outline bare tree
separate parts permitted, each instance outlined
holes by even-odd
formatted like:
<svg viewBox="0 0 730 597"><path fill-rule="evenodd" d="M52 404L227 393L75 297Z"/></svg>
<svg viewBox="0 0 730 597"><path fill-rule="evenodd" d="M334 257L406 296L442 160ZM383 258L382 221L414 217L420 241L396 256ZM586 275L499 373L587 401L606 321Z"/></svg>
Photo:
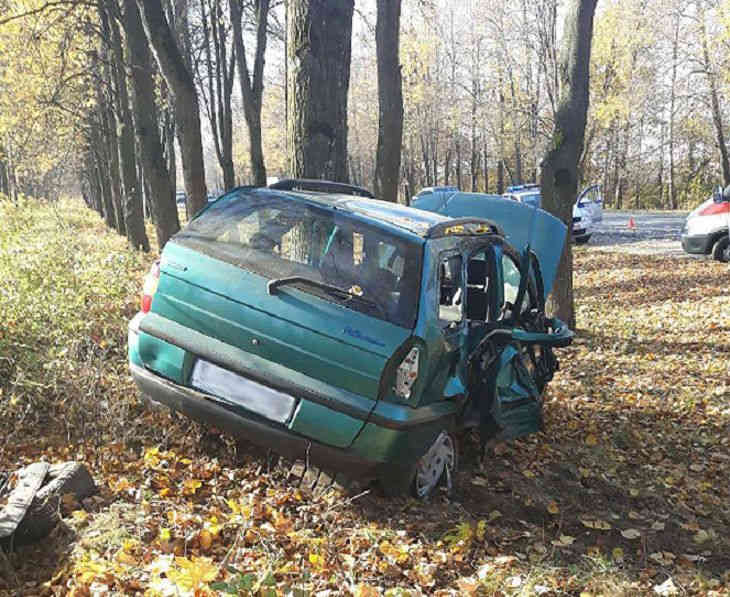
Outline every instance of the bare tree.
<svg viewBox="0 0 730 597"><path fill-rule="evenodd" d="M577 192L578 165L583 147L589 100L589 82L593 21L597 0L572 0L568 3L561 50L560 81L561 87L551 146L541 165L541 186L543 198L543 207L561 219L570 230L572 222L572 208ZM575 327L572 270L572 240L569 235L564 247L552 296L553 312L571 327Z"/></svg>
<svg viewBox="0 0 730 597"><path fill-rule="evenodd" d="M175 104L175 120L180 147L189 214L195 213L207 205L207 196L198 99L193 78L166 19L160 0L136 0L143 22L145 32L163 76L174 96Z"/></svg>
<svg viewBox="0 0 730 597"><path fill-rule="evenodd" d="M267 177L262 147L261 122L262 99L264 84L263 80L264 60L267 41L267 28L270 0L255 0L256 42L254 58L253 73L249 71L247 60L242 28L242 11L240 0L229 0L231 20L233 25L233 33L234 51L239 73L239 80L243 102L244 112L249 134L249 146L251 168L254 184L258 186L265 186Z"/></svg>
<svg viewBox="0 0 730 597"><path fill-rule="evenodd" d="M701 41L702 47L703 67L707 76L709 89L710 103L712 111L712 117L716 135L716 140L720 154L724 185L730 185L730 159L728 155L728 150L725 138L722 113L714 68L710 57L707 28L705 21L705 16L703 2L697 2Z"/></svg>
<svg viewBox="0 0 730 597"><path fill-rule="evenodd" d="M233 119L231 98L233 89L234 52L228 53L228 29L225 22L220 4L217 0L200 0L201 21L203 32L203 46L205 58L205 72L201 74L199 65L196 69L205 110L210 124L217 159L222 170L225 190L231 190L235 185L235 176L233 160Z"/></svg>
<svg viewBox="0 0 730 597"><path fill-rule="evenodd" d="M377 52L379 113L378 138L375 177L375 194L381 199L397 203L403 127L403 104L401 72L399 57L399 43L401 0L377 0L376 40Z"/></svg>
<svg viewBox="0 0 730 597"><path fill-rule="evenodd" d="M126 49L132 84L132 98L134 114L135 133L139 144L141 161L145 178L149 186L150 208L154 220L159 248L162 249L171 236L179 230L180 226L175 198L175 189L171 181L164 155L158 123L158 112L155 100L155 89L153 77L151 56L135 0L124 0L124 20L126 36Z"/></svg>
<svg viewBox="0 0 730 597"><path fill-rule="evenodd" d="M149 251L150 247L144 225L144 219L142 211L142 190L136 162L134 132L127 82L121 37L117 17L119 6L116 0L106 0L109 23L113 61L112 65L116 105L114 109L118 141L119 163L123 192L123 212L127 239L133 248Z"/></svg>

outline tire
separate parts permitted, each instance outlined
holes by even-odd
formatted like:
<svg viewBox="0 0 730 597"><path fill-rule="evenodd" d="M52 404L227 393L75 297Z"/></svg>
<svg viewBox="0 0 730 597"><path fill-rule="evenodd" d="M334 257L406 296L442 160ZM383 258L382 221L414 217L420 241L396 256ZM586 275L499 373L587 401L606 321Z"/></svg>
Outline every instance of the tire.
<svg viewBox="0 0 730 597"><path fill-rule="evenodd" d="M411 489L412 495L419 499L428 499L441 486L445 485L448 493L452 492L455 473L458 469L459 451L458 439L453 433L443 430L419 460L415 468Z"/></svg>
<svg viewBox="0 0 730 597"><path fill-rule="evenodd" d="M712 255L715 260L726 263L726 262L730 261L730 237L724 236L717 241L714 246L712 250Z"/></svg>
<svg viewBox="0 0 730 597"><path fill-rule="evenodd" d="M455 474L458 469L459 451L459 445L458 438L451 432L442 429L434 442L424 452L418 462L409 466L390 465L383 468L378 475L378 482L384 494L389 497L393 497L409 494L417 499L426 500L436 492L438 488L445 485L448 493L452 491ZM445 455L443 450L438 449L445 444L451 447L447 450L450 454L451 464L447 469L446 462L437 462L439 455L442 461ZM424 462L430 456L434 459L424 467Z"/></svg>
<svg viewBox="0 0 730 597"><path fill-rule="evenodd" d="M591 235L590 234L588 235L583 236L579 237L576 237L573 239L575 244L587 244L589 240Z"/></svg>

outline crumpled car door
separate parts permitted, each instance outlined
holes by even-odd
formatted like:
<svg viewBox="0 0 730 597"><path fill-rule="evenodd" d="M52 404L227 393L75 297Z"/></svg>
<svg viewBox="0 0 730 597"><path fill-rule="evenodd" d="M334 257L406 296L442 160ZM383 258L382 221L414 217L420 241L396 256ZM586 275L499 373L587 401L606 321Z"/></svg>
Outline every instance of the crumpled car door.
<svg viewBox="0 0 730 597"><path fill-rule="evenodd" d="M546 318L542 278L537 257L528 248L519 263L513 255L497 249L498 276L497 291L503 315L501 320L487 327L486 333L470 356L474 394L480 401L480 427L483 443L496 435L502 439L511 439L539 431L542 427L542 392L557 369L557 361L553 354L553 348L568 345L572 340L573 333L559 320Z"/></svg>

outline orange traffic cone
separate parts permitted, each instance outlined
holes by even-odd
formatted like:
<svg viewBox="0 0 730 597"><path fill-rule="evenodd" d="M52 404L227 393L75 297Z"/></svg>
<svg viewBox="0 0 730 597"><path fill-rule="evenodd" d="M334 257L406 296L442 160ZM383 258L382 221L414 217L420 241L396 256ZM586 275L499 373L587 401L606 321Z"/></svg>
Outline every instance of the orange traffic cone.
<svg viewBox="0 0 730 597"><path fill-rule="evenodd" d="M636 225L633 217L630 217L627 227L631 230L636 230Z"/></svg>

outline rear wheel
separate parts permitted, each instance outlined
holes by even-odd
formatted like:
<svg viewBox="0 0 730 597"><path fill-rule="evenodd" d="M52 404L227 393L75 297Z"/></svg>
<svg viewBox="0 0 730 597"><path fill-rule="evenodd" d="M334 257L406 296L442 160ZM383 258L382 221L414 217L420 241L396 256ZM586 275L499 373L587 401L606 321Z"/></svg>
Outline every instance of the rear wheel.
<svg viewBox="0 0 730 597"><path fill-rule="evenodd" d="M454 435L444 430L439 435L423 456L418 460L412 486L412 492L414 496L423 499L431 495L441 485L446 485L447 491L451 491L454 477L458 463L458 442Z"/></svg>
<svg viewBox="0 0 730 597"><path fill-rule="evenodd" d="M575 237L573 238L575 244L587 244L590 238L590 234L585 236Z"/></svg>
<svg viewBox="0 0 730 597"><path fill-rule="evenodd" d="M714 259L721 262L726 262L730 261L730 237L726 236L716 242L713 248L712 253Z"/></svg>
<svg viewBox="0 0 730 597"><path fill-rule="evenodd" d="M407 466L392 464L384 466L378 473L378 482L384 494L391 497L398 496L409 493L420 499L425 499L430 496L443 484L450 493L458 464L458 439L451 433L443 429L436 439L425 451L415 464L405 465Z"/></svg>

